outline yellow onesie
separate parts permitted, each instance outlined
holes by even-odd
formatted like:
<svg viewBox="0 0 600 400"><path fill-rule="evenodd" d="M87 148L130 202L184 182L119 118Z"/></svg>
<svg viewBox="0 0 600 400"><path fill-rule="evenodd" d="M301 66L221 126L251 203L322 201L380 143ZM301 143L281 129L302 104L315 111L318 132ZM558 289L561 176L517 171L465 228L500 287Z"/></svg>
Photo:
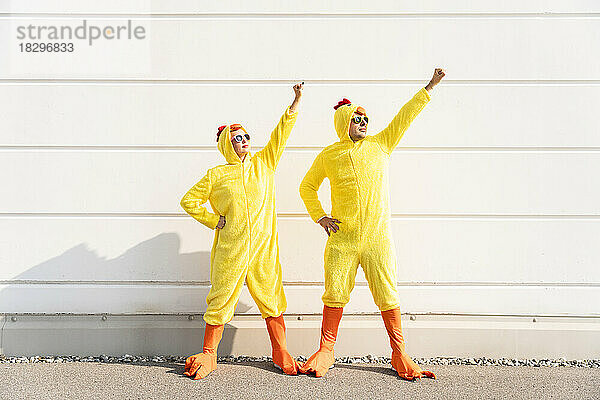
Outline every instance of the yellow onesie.
<svg viewBox="0 0 600 400"><path fill-rule="evenodd" d="M288 106L265 148L252 156L249 152L242 162L236 153L230 139L230 126L226 127L219 137L218 148L228 163L209 169L206 175L183 196L180 204L188 214L211 229L215 229L221 215L226 217L226 225L221 229L216 229L211 254L211 270L210 277L212 286L206 300L208 305L204 318L207 324L221 325L231 321L244 281L257 305L263 318L280 316L285 310L287 305L282 285L282 274L277 237L274 184L274 173L297 117L298 112L291 112ZM214 214L201 205L210 202Z"/></svg>
<svg viewBox="0 0 600 400"><path fill-rule="evenodd" d="M330 179L332 208L331 217L340 220L339 230L328 238L324 254L325 290L322 300L327 307L344 307L347 303L354 286L358 265L362 266L375 302L382 312L400 306L396 286L396 261L390 226L389 181L389 160L392 152L410 124L430 100L430 95L423 87L402 108L386 128L375 135L353 142L349 135L350 120L358 105L351 104L340 106L334 114L334 125L340 141L329 146L319 153L300 185L300 194L312 219L316 222L326 214L318 198L317 191L325 178Z"/></svg>

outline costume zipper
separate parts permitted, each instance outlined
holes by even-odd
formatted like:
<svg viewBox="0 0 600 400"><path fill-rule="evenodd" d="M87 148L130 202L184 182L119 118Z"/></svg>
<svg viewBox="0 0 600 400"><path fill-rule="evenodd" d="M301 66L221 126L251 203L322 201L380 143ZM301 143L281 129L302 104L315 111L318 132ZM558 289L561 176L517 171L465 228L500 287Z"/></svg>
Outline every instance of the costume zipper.
<svg viewBox="0 0 600 400"><path fill-rule="evenodd" d="M352 157L352 152L354 148L355 144L356 143L353 143L353 147L349 150L349 156L356 181L356 186L358 191L359 205L360 216L359 227L359 237L362 242L362 234L363 228L362 230L363 220L363 213L362 200L359 182L358 177L356 170L354 161Z"/></svg>
<svg viewBox="0 0 600 400"><path fill-rule="evenodd" d="M252 234L251 233L251 225L249 209L248 200L248 196L246 187L245 182L245 168L243 160L241 164L242 168L242 181L244 189L245 200L245 204L247 212L247 222L249 239L248 242L248 264L250 263L251 249Z"/></svg>

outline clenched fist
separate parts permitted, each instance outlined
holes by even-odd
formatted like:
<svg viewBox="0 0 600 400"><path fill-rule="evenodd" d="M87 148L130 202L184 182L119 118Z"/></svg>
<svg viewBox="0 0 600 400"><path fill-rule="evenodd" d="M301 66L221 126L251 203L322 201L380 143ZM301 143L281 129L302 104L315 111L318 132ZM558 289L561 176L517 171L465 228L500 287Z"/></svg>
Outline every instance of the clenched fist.
<svg viewBox="0 0 600 400"><path fill-rule="evenodd" d="M425 88L426 90L431 91L435 85L436 86L439 83L445 75L445 71L441 68L436 68L435 70L432 78Z"/></svg>
<svg viewBox="0 0 600 400"><path fill-rule="evenodd" d="M302 83L295 84L293 87L294 92L295 96L295 97L299 97L302 95L302 91L304 83L305 82L300 82Z"/></svg>
<svg viewBox="0 0 600 400"><path fill-rule="evenodd" d="M304 82L300 82L302 83L295 84L293 87L294 93L294 99L291 105L290 106L290 111L292 112L296 112L299 103L302 96L302 93Z"/></svg>

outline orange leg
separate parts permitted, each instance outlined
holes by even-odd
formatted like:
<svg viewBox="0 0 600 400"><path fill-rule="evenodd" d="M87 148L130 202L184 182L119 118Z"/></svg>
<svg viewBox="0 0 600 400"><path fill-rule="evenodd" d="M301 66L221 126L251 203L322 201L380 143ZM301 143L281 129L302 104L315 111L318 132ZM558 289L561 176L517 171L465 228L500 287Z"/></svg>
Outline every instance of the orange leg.
<svg viewBox="0 0 600 400"><path fill-rule="evenodd" d="M325 306L324 305L320 344L319 350L308 359L300 369L300 373L314 372L316 377L322 377L335 362L334 352L333 350L337 335L339 325L343 312L343 308L336 308Z"/></svg>
<svg viewBox="0 0 600 400"><path fill-rule="evenodd" d="M184 375L194 377L195 380L204 378L211 372L216 369L217 363L217 348L222 336L224 325L212 325L206 324L204 339L203 352L191 356L186 359L185 366Z"/></svg>
<svg viewBox="0 0 600 400"><path fill-rule="evenodd" d="M286 330L283 316L281 315L277 317L269 317L265 319L272 347L272 356L274 364L283 370L284 373L288 375L297 375L298 373L299 364L294 360L287 350L286 335Z"/></svg>
<svg viewBox="0 0 600 400"><path fill-rule="evenodd" d="M424 371L406 354L404 341L402 333L401 322L401 315L399 307L394 309L381 312L390 341L392 349L392 355L391 362L393 367L401 378L409 380L413 380L417 378L426 377L435 379L435 374L429 371Z"/></svg>

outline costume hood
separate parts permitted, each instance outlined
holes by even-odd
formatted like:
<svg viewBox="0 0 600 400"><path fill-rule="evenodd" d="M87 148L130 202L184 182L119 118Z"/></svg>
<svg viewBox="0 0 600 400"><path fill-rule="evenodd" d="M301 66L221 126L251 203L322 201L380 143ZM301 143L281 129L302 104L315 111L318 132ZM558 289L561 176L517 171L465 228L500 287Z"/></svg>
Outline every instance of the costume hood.
<svg viewBox="0 0 600 400"><path fill-rule="evenodd" d="M349 135L349 128L351 119L353 114L360 106L352 104L349 100L344 98L343 100L338 103L339 104L333 108L337 108L334 114L334 124L336 132L341 141L352 141Z"/></svg>
<svg viewBox="0 0 600 400"><path fill-rule="evenodd" d="M235 151L231 142L230 125L226 125L224 129L221 132L218 139L218 149L225 158L229 164L237 164L242 162L242 161ZM244 162L250 159L250 152L248 152L245 157Z"/></svg>

